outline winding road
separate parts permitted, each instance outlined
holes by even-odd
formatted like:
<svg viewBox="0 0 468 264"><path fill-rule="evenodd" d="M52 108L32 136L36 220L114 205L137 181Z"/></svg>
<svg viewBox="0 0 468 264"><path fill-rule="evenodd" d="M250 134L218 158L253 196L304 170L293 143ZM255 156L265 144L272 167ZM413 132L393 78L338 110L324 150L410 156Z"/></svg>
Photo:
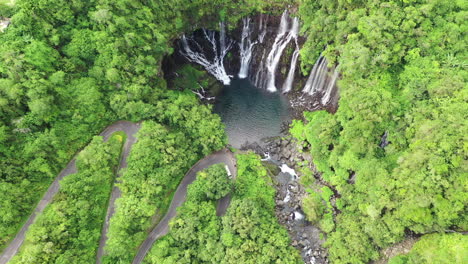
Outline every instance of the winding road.
<svg viewBox="0 0 468 264"><path fill-rule="evenodd" d="M223 163L227 165L233 179L237 176L236 160L234 154L226 148L210 155L198 161L185 175L175 192L169 208L165 216L149 234L147 238L141 245L136 256L133 261L133 264L137 264L141 263L155 241L168 233L170 220L176 216L176 210L186 199L188 185L192 183L196 178L197 172L215 164ZM127 158L133 145L137 140L135 135L140 129L141 123L134 123L127 121L118 121L107 127L104 131L100 133L104 141L107 141L113 133L120 131L126 132L127 138L123 148L117 174L111 194L97 252L96 263L100 264L104 253L104 249L107 239L107 234L110 220L115 211L115 200L120 197L121 192L115 183L117 183L122 172L122 169L127 167ZM60 187L60 181L66 176L77 172L75 156L59 174L48 189L26 222L5 250L0 254L0 264L7 264L17 253L25 239L25 235L29 228L34 222L38 215L42 213L47 206L58 192ZM231 197L228 195L218 201L217 210L217 216L224 215L230 203Z"/></svg>
<svg viewBox="0 0 468 264"><path fill-rule="evenodd" d="M234 155L234 154L227 149L223 149L212 154L198 161L186 174L176 191L170 206L165 216L150 233L145 241L141 245L132 263L133 264L140 264L157 239L167 234L169 230L169 221L176 216L176 209L185 201L187 192L187 186L193 182L196 178L196 173L212 165L222 163L227 165L232 175L233 180L237 175L236 161ZM230 195L228 195L219 200L217 208L217 215L223 215L226 211L230 202Z"/></svg>
<svg viewBox="0 0 468 264"><path fill-rule="evenodd" d="M25 235L31 224L33 224L37 216L43 212L46 207L52 200L59 190L61 180L68 175L73 174L77 172L76 163L76 155L59 174L55 179L36 207L35 209L26 222L5 250L0 254L0 264L7 264L18 251L25 239ZM127 134L127 141L126 141L122 152L121 159L118 170L127 166L126 160L132 146L136 140L134 136L140 127L140 123L134 123L127 121L118 121L107 127L104 131L99 134L101 135L106 142L114 132L122 131ZM120 191L114 185L105 222L98 252L102 251L101 242L105 243L108 224L108 220L114 211L114 200L120 195Z"/></svg>
<svg viewBox="0 0 468 264"><path fill-rule="evenodd" d="M96 263L100 264L104 253L104 247L107 241L107 234L109 227L110 220L113 215L115 211L115 200L121 196L121 192L116 184L122 173L122 169L127 167L127 158L130 152L131 148L136 141L135 135L140 128L140 123L134 124L129 122L121 121L117 123L120 123L123 128L117 131L123 131L126 133L127 137L122 153L121 158L117 172L117 176L114 183L112 190L110 199L108 205L106 216L103 226L100 239L98 248L97 253ZM103 133L107 133L107 129L103 132ZM114 132L109 132L109 136Z"/></svg>

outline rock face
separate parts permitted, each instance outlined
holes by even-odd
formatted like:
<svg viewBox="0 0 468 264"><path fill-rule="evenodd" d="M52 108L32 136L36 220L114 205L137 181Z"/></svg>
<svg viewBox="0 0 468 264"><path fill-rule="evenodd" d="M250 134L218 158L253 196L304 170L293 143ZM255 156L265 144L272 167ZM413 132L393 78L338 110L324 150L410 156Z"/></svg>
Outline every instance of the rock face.
<svg viewBox="0 0 468 264"><path fill-rule="evenodd" d="M339 72L333 67L329 69L325 57L320 57L308 76L304 76L300 70L300 48L305 41L304 37L299 35L300 21L285 10L282 15L273 15L259 14L241 19L236 26L220 24L209 29L197 29L182 36L174 42L174 53L163 60L163 69L165 77L168 82L177 77L174 73L181 66L187 63L191 63L215 76L222 83L229 84L231 78L248 78L257 88L266 90L287 93L291 103L291 107L295 109L297 113L325 109L330 112L336 112L339 95L338 88L334 85L339 77ZM296 118L302 118L301 114L297 114Z"/></svg>
<svg viewBox="0 0 468 264"><path fill-rule="evenodd" d="M293 86L299 89L305 81L305 76L302 76L297 66L298 62L298 50L304 41L303 37L298 36L299 22L298 18L292 18L286 10L281 16L275 16L260 14L240 21L235 30L231 32L231 36L240 44L251 43L252 49L250 62L248 66L247 77L258 87L262 89L267 89L271 91L286 92L290 92L286 80L290 74L292 80ZM243 53L241 48L233 53L242 59ZM271 89L273 84L276 89ZM268 71L273 70L274 74Z"/></svg>
<svg viewBox="0 0 468 264"><path fill-rule="evenodd" d="M230 44L223 63L225 73L232 78L248 78L259 88L266 89L272 78L279 93L285 88L286 80L289 75L292 80L292 86L299 90L304 84L307 76L302 76L298 67L292 67L291 62L295 61L294 66L298 66L298 49L304 41L303 37L298 36L299 22L298 18L292 18L286 11L281 15L275 16L261 14L242 19L232 30L228 30L224 36L222 28L200 29L185 35L174 42L175 51L171 56L167 57L163 63L163 68L166 79L175 78L171 74L176 71L178 66L195 61L185 56L187 52L185 40L189 40L190 51L202 54L202 61L213 62L213 66L220 63L215 59L215 53L219 54L223 47L222 43ZM210 71L212 66L202 65L204 69ZM273 74L269 74L268 69L273 69Z"/></svg>
<svg viewBox="0 0 468 264"><path fill-rule="evenodd" d="M275 198L276 202L276 214L279 221L282 225L286 227L291 238L293 246L299 250L304 261L304 263L315 263L319 264L324 263L328 263L326 250L321 246L323 242L320 238L320 230L305 219L304 213L301 207L301 202L306 194L305 190L298 182L298 177L282 172L276 176L277 182L276 186L277 194Z"/></svg>
<svg viewBox="0 0 468 264"><path fill-rule="evenodd" d="M1 18L0 16L0 32L4 32L6 28L10 25L10 18Z"/></svg>

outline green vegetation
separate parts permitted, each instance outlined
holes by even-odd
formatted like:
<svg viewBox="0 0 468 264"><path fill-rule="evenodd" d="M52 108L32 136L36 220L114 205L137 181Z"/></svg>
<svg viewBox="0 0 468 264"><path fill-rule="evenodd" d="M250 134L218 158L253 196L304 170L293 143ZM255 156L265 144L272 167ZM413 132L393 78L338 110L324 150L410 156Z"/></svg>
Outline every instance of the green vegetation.
<svg viewBox="0 0 468 264"><path fill-rule="evenodd" d="M230 193L232 191L233 183L228 177L224 164L215 164L208 168L197 173L197 177L196 181L192 183L188 189L188 196L190 201L216 201Z"/></svg>
<svg viewBox="0 0 468 264"><path fill-rule="evenodd" d="M110 229L106 263L128 263L147 233L165 212L173 191L189 167L198 159L225 145L226 137L219 117L212 115L210 107L201 105L190 91L208 83L193 66L180 69L183 78L174 82L169 90L161 70L161 58L173 52L172 42L181 34L205 26L214 28L221 19L231 27L242 17L253 12L281 12L285 5L292 4L303 22L302 31L307 39L301 52L302 70L307 74L320 53L340 69L340 107L335 115L321 111L304 114L305 121L294 121L291 132L310 153L326 187L309 189L312 194L303 202L306 215L326 233L330 259L334 263L364 263L377 258L379 250L402 240L409 231L419 234L468 229L466 173L468 169L467 121L468 109L466 30L467 5L464 1L382 0L363 1L293 0L192 1L131 0L0 0L0 17L11 17L11 24L0 37L0 248L4 248L25 221L54 178L81 148L88 145L78 157L78 173L64 179L59 193L31 227L24 245L13 263L82 263L93 262L119 151L125 135L117 135L107 143L92 137L115 120L145 120L119 185L122 191ZM238 174L231 206L224 217L216 217L215 201L232 188L218 166L203 172L190 190L188 202L182 207L169 235L157 242L146 260L150 262L293 263L299 261L299 256L289 245L286 231L275 221L273 190L265 169L255 155L238 155ZM466 256L453 253L466 239L457 235L433 235L419 241L412 253L393 259L394 263L414 263L440 260L430 254L437 250L449 260L465 262ZM309 170L302 182L311 187L315 180ZM384 134L390 145L381 145Z"/></svg>
<svg viewBox="0 0 468 264"><path fill-rule="evenodd" d="M60 190L52 201L38 217L27 233L26 239L20 251L10 263L93 263L107 209L107 203L112 188L121 150L123 144L122 135L114 134L105 144L100 136L94 137L90 144L78 155L76 163L78 172L67 176L60 183Z"/></svg>
<svg viewBox="0 0 468 264"><path fill-rule="evenodd" d="M171 228L169 234L157 241L145 259L145 263L156 263L160 264L183 263L300 263L300 257L297 251L289 245L290 243L286 230L278 224L274 211L274 199L275 191L258 156L254 154L237 155L238 174L235 183L235 189L231 204L225 216L216 217L216 201L228 193L232 186L223 165L215 165L197 174L197 180L188 187L187 201L178 210L178 214L170 223Z"/></svg>
<svg viewBox="0 0 468 264"><path fill-rule="evenodd" d="M9 18L14 14L15 4L16 0L0 0L0 19L3 18Z"/></svg>
<svg viewBox="0 0 468 264"><path fill-rule="evenodd" d="M432 234L423 236L422 239L415 243L411 251L407 254L397 256L390 259L388 264L441 264L468 263L468 236L454 233L456 234Z"/></svg>
<svg viewBox="0 0 468 264"><path fill-rule="evenodd" d="M467 230L468 224L466 212L467 198L466 171L468 126L465 120L468 115L467 101L466 40L466 4L460 1L323 1L301 0L298 12L304 23L301 31L307 34L307 40L302 50L303 68L310 68L324 47L323 55L333 64L337 63L341 74L339 110L333 115L322 111L305 114L305 122L295 121L291 132L312 155L323 180L332 186L340 195L336 200L337 215L334 219L330 207L330 196L320 191L304 201L304 209L310 219L319 223L323 230L328 233L327 244L331 263L363 263L378 258L378 250L402 240L407 232L424 233L442 231L448 229ZM388 135L389 146L381 146L381 137ZM312 183L313 177L304 181Z"/></svg>
<svg viewBox="0 0 468 264"><path fill-rule="evenodd" d="M191 166L199 159L205 155L204 151L209 153L224 146L222 128L204 136L181 131L191 131L187 128L182 130L169 129L152 121L145 121L137 135L138 140L133 147L128 159L128 166L125 170L118 185L123 194L116 202L116 211L109 228L107 245L105 249L107 256L105 256L104 263L131 262L138 247L146 237L149 231L165 213L166 209L172 198L172 193L177 187L180 181ZM211 145L209 139L217 136L216 140ZM191 138L195 135L200 138ZM184 113L181 109L178 113Z"/></svg>
<svg viewBox="0 0 468 264"><path fill-rule="evenodd" d="M198 24L182 19L186 17L197 19L212 13L212 5L205 3L176 4L165 1L135 1L131 0L107 1L21 0L16 4L10 27L0 37L0 153L0 247L4 247L17 231L54 178L79 149L88 144L92 137L111 122L123 119L137 121L144 119L154 119L160 123L188 133L195 142L196 153L209 153L213 146L223 145L225 139L219 118L212 115L208 107L200 106L192 93L168 91L160 69L161 58L172 51L172 40L182 32Z"/></svg>

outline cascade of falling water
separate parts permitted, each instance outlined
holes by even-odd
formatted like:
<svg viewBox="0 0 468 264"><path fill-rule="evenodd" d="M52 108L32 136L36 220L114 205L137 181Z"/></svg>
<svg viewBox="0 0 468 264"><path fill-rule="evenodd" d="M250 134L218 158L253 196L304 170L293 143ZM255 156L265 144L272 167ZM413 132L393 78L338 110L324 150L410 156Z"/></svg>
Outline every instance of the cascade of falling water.
<svg viewBox="0 0 468 264"><path fill-rule="evenodd" d="M293 37L295 41L295 50L292 56L290 67L287 77L283 85L282 89L283 93L285 93L289 92L292 88L292 83L293 85L295 71L300 50L297 37L298 37L299 28L299 24L297 23L298 24L293 24L293 29L290 31L294 33ZM294 28L295 25L298 28Z"/></svg>
<svg viewBox="0 0 468 264"><path fill-rule="evenodd" d="M296 48L292 56L289 73L283 85L282 90L283 93L288 93L292 88L292 84L293 84L296 66L299 55L299 47L300 46L296 45Z"/></svg>
<svg viewBox="0 0 468 264"><path fill-rule="evenodd" d="M211 74L217 79L222 82L226 85L230 85L230 78L227 74L224 65L224 59L229 51L232 47L233 42L230 40L226 40L226 36L225 27L224 23L220 22L219 44L220 50L217 49L216 32L202 29L205 39L211 44L212 51L214 55L213 61L211 61L206 57L200 44L198 43L192 38L187 37L183 34L181 41L183 50L181 50L181 54L190 61L201 65ZM190 46L190 43L194 43L196 47L193 50Z"/></svg>
<svg viewBox="0 0 468 264"><path fill-rule="evenodd" d="M328 68L328 63L324 56L320 56L313 67L309 77L303 89L303 93L311 95L316 95L320 96L322 105L326 105L330 101L332 93L339 75L339 72L337 68L331 69ZM333 74L330 73L333 71Z"/></svg>
<svg viewBox="0 0 468 264"><path fill-rule="evenodd" d="M314 65L307 81L303 89L303 92L313 96L315 84L317 83L317 80L319 77L318 73L324 64L326 65L327 63L326 59L322 56L320 56Z"/></svg>
<svg viewBox="0 0 468 264"><path fill-rule="evenodd" d="M339 75L339 72L336 67L332 76L331 79L328 84L326 89L323 94L321 99L322 105L325 105L329 103L331 95L337 79Z"/></svg>
<svg viewBox="0 0 468 264"><path fill-rule="evenodd" d="M241 43L240 44L239 43L241 64L238 76L242 79L247 78L251 59L252 57L252 52L254 47L257 43L257 41L253 42L252 43L251 37L252 29L251 31L250 24L250 18L244 18L243 21L243 26Z"/></svg>
<svg viewBox="0 0 468 264"><path fill-rule="evenodd" d="M291 39L297 36L299 27L299 22L297 18L293 18L293 24L290 29L288 19L290 19L286 10L282 15L279 29L271 50L267 58L267 63L268 79L267 90L271 92L275 92L277 90L275 84L275 75L278 64L282 54L287 45ZM288 35L286 33L289 31Z"/></svg>
<svg viewBox="0 0 468 264"><path fill-rule="evenodd" d="M257 70L255 76L254 75L253 81L256 87L260 87L263 88L266 84L265 79L266 81L266 74L265 65L264 61L266 53L266 51L263 47L262 55L259 66L258 65ZM267 33L267 21L268 17L261 14L260 19L258 30L259 33L258 38L258 43L263 44L265 37Z"/></svg>
<svg viewBox="0 0 468 264"><path fill-rule="evenodd" d="M264 17L264 15L262 14L260 15L259 32L260 32L258 37L258 41L259 43L263 43L266 35L267 33L267 22L268 17Z"/></svg>
<svg viewBox="0 0 468 264"><path fill-rule="evenodd" d="M259 65L255 76L254 81L256 87L265 87L266 85L266 77L267 73L265 69L265 63L264 61L266 53L266 50L263 50L262 56L260 61L260 65Z"/></svg>

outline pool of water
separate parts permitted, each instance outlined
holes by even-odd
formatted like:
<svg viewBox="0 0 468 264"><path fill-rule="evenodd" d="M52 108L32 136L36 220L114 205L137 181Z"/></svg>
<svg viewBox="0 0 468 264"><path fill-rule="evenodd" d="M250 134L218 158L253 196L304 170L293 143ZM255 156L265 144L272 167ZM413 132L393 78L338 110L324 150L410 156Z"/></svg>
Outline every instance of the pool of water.
<svg viewBox="0 0 468 264"><path fill-rule="evenodd" d="M226 131L229 138L229 143L234 147L239 148L247 142L250 143L256 142L262 145L261 138L281 135L281 129L282 123L292 120L289 105L287 98L279 93L271 93L255 87L246 79L234 79L229 86L225 86L220 95L217 97L214 108L214 112L220 115L223 122L226 126Z"/></svg>

